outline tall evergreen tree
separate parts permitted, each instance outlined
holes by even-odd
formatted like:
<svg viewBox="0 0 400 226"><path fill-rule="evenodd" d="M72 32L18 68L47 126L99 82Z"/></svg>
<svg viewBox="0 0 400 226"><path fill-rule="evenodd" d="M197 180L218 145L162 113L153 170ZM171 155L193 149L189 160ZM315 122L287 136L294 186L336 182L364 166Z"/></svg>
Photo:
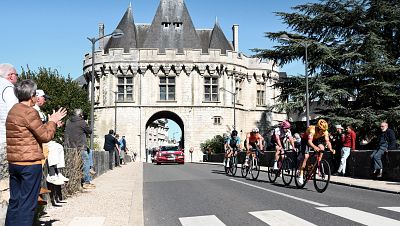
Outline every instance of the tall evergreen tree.
<svg viewBox="0 0 400 226"><path fill-rule="evenodd" d="M375 129L382 120L387 120L392 128L398 129L400 124L400 0L322 0L318 3L312 3L304 4L293 7L294 12L290 13L280 12L276 13L292 31L268 32L265 36L282 44L270 50L256 49L256 56L273 60L279 65L284 65L293 61L302 59L304 61L305 52L304 45L308 44L308 74L312 75L309 80L310 90L310 102L318 106L313 112L329 119L333 123L350 124L357 127L363 139L373 134ZM282 104L275 106L291 113L305 112L305 80L303 76L289 76L278 81L275 86L283 91L279 97ZM278 38L285 33L292 39L286 42Z"/></svg>

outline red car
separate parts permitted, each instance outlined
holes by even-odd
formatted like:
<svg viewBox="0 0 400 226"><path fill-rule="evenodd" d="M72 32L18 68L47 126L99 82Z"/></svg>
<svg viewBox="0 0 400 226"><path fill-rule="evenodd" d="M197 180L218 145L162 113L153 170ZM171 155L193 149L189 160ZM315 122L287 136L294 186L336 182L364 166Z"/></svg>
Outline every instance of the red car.
<svg viewBox="0 0 400 226"><path fill-rule="evenodd" d="M177 146L161 146L154 159L158 166L159 165L162 163L173 163L184 164L184 159L185 159L184 155L184 151Z"/></svg>

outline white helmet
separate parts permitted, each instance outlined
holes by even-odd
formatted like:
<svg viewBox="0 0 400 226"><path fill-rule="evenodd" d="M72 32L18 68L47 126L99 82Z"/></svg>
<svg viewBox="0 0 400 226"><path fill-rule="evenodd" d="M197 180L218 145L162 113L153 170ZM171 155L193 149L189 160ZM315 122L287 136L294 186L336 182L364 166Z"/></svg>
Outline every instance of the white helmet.
<svg viewBox="0 0 400 226"><path fill-rule="evenodd" d="M259 133L259 129L256 127L252 129L252 132L255 133Z"/></svg>

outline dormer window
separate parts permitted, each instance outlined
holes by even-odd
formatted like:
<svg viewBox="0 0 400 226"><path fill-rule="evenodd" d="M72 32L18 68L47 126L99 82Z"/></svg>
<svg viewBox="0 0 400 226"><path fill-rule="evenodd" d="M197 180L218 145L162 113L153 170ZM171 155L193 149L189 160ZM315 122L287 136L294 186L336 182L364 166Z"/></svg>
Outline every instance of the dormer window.
<svg viewBox="0 0 400 226"><path fill-rule="evenodd" d="M173 24L175 28L181 28L183 24L182 22L174 22Z"/></svg>
<svg viewBox="0 0 400 226"><path fill-rule="evenodd" d="M163 28L169 28L171 24L170 22L162 22L161 24Z"/></svg>

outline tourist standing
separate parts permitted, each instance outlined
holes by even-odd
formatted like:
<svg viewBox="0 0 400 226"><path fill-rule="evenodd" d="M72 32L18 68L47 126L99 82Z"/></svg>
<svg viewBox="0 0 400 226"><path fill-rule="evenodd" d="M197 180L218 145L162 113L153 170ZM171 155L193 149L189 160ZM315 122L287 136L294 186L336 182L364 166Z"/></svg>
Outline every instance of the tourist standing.
<svg viewBox="0 0 400 226"><path fill-rule="evenodd" d="M356 144L356 134L352 126L347 126L346 132L344 137L343 138L343 146L341 150L341 159L339 168L337 173L333 175L340 175L344 176L346 171L346 166L347 158L349 157L350 153L356 149L355 142Z"/></svg>
<svg viewBox="0 0 400 226"><path fill-rule="evenodd" d="M370 157L371 157L373 166L373 173L376 174L377 172L377 178L381 178L383 173L383 166L382 161L381 159L383 154L388 150L394 150L396 147L396 139L395 134L393 130L388 128L388 123L384 122L382 122L380 126L381 132L378 138L378 149L373 152Z"/></svg>
<svg viewBox="0 0 400 226"><path fill-rule="evenodd" d="M103 148L104 150L109 152L109 169L112 170L113 168L113 160L115 155L114 151L119 151L119 147L118 140L113 136L114 132L112 129L111 129L107 135L106 134L104 139L105 139Z"/></svg>

